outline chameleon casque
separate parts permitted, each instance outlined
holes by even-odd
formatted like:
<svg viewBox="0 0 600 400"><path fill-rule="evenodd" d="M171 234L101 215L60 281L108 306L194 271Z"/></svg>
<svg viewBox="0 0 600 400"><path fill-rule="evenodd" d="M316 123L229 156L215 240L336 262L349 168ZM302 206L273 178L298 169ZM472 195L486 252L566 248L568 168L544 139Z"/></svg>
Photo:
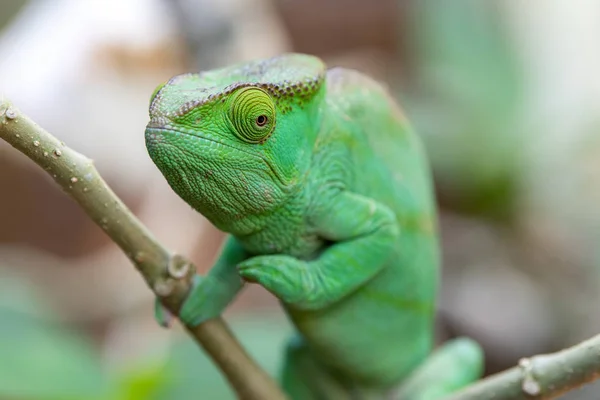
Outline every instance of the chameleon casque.
<svg viewBox="0 0 600 400"><path fill-rule="evenodd" d="M327 69L321 60L310 55L290 54L205 72L175 76L155 90L151 100L149 121L145 134L148 153L175 192L219 229L229 233L217 262L206 276L196 276L195 284L180 313L180 318L193 326L221 314L247 281L260 284L279 299L297 332L287 348L281 378L283 388L292 399L437 399L479 378L482 367L482 352L476 343L466 338L456 339L433 351L435 301L438 284L439 254L436 210L429 168L419 140L395 102L379 83L356 71L340 68Z"/></svg>

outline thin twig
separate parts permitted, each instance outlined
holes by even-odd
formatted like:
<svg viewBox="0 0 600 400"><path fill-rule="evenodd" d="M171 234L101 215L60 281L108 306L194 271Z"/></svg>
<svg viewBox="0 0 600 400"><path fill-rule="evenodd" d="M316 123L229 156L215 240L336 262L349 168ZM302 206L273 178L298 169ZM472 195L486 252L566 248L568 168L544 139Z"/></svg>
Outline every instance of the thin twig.
<svg viewBox="0 0 600 400"><path fill-rule="evenodd" d="M570 391L600 378L600 334L574 346L552 354L542 355L521 359L518 366L488 377L456 393L442 400L541 400L554 399Z"/></svg>
<svg viewBox="0 0 600 400"><path fill-rule="evenodd" d="M171 253L159 243L105 183L89 158L71 149L32 121L13 106L8 100L0 98L0 137L32 160L49 174L67 194L71 196L123 251L143 276L149 286L171 313L176 315L189 290L196 268L190 261L179 255ZM233 335L221 318L215 318L195 327L186 327L191 336L200 344L220 368L240 398L256 400L282 400L286 398L274 381L252 360Z"/></svg>

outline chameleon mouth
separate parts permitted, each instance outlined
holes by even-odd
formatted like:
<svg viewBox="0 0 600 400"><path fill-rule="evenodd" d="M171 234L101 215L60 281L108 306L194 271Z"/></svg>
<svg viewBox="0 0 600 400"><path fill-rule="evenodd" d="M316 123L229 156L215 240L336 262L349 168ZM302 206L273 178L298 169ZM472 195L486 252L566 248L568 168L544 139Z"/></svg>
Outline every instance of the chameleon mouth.
<svg viewBox="0 0 600 400"><path fill-rule="evenodd" d="M259 161L269 169L269 174L274 180L283 192L289 192L293 190L294 186L293 182L289 182L285 181L279 172L267 158L259 154L250 152L212 138L201 135L196 132L187 132L172 128L164 125L160 126L150 122L146 128L145 137L146 135L146 147L152 159L154 154L159 153L163 153L167 147L189 155L193 157L199 157L208 156L208 154L196 154L191 150L181 145L173 142L173 138L183 138L187 140L192 140L218 146L222 146L244 154L246 158ZM244 165L249 164L245 161Z"/></svg>
<svg viewBox="0 0 600 400"><path fill-rule="evenodd" d="M146 144L152 146L169 145L177 148L181 147L169 140L168 136L179 137L183 137L188 139L216 143L217 145L227 147L246 154L253 158L258 158L265 161L262 157L229 144L195 133L188 132L163 126L157 127L148 124L145 132ZM182 152L183 151L189 152L191 151L181 148Z"/></svg>

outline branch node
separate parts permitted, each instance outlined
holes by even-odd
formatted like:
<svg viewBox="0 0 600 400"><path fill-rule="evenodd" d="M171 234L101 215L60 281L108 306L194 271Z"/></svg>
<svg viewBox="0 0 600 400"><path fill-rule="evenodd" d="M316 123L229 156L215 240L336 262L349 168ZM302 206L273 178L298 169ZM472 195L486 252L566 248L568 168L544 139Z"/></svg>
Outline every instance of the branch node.
<svg viewBox="0 0 600 400"><path fill-rule="evenodd" d="M175 286L175 281L171 279L158 279L155 283L153 288L155 293L159 296L162 297L166 297L170 295L172 293Z"/></svg>
<svg viewBox="0 0 600 400"><path fill-rule="evenodd" d="M170 259L167 268L167 270L170 276L175 279L181 279L187 276L190 269L190 263L182 256L178 254L174 254Z"/></svg>
<svg viewBox="0 0 600 400"><path fill-rule="evenodd" d="M134 261L139 264L145 261L145 255L143 251L139 251L135 253L134 257ZM105 208L107 206L106 202L105 204Z"/></svg>
<svg viewBox="0 0 600 400"><path fill-rule="evenodd" d="M518 366L523 370L523 379L521 387L524 393L531 396L538 396L541 392L541 386L534 376L533 369L533 364L529 358L523 358L519 360Z"/></svg>
<svg viewBox="0 0 600 400"><path fill-rule="evenodd" d="M5 114L6 119L11 120L13 120L17 118L17 114L16 110L11 107L10 107L6 109Z"/></svg>

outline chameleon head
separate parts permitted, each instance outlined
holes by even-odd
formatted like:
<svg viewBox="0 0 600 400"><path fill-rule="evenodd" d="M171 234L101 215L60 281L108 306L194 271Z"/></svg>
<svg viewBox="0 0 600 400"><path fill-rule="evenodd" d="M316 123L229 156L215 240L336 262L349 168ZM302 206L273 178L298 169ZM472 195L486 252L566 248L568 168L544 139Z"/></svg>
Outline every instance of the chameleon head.
<svg viewBox="0 0 600 400"><path fill-rule="evenodd" d="M189 204L222 230L231 231L234 225L243 226L248 217L263 215L278 207L293 194L307 172L320 114L325 68L319 59L305 55L292 54L201 73L176 76L155 90L150 103L150 120L146 129L146 145L150 156L175 192Z"/></svg>

